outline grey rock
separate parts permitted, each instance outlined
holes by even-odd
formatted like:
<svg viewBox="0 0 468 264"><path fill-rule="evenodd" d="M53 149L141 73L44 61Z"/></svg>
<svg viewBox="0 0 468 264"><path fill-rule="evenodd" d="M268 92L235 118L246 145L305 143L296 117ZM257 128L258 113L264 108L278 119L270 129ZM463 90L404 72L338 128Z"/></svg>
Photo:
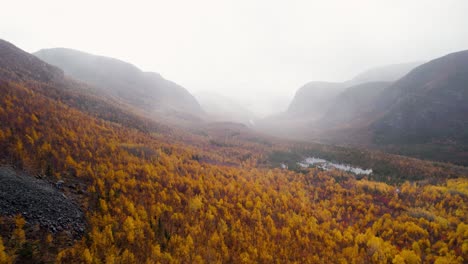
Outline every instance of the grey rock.
<svg viewBox="0 0 468 264"><path fill-rule="evenodd" d="M67 197L52 184L34 177L25 173L18 172L9 167L0 167L0 215L6 216L23 215L28 224L33 225L39 224L41 227L46 228L53 232L65 230L70 231L75 236L81 236L85 230L85 220L83 211L80 208L73 200Z"/></svg>

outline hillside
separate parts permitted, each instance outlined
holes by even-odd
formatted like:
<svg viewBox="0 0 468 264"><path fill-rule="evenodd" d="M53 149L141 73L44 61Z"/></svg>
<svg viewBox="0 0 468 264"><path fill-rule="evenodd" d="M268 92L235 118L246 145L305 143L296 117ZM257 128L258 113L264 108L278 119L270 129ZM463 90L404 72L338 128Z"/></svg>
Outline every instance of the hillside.
<svg viewBox="0 0 468 264"><path fill-rule="evenodd" d="M395 64L387 65L379 67L372 68L357 75L347 82L352 85L355 85L370 82L393 82L398 80L407 74L412 70L425 62L408 62L410 63Z"/></svg>
<svg viewBox="0 0 468 264"><path fill-rule="evenodd" d="M384 82L394 82L422 63L417 62L401 64L388 65L370 69L364 72L359 74L350 80L342 83L320 82L311 82L298 89L295 96L290 104L287 113L290 117L297 118L297 117L306 118L310 120L315 120L322 117L332 105L340 104L335 99L338 95L344 92L349 95L352 92L345 92L351 87L367 83Z"/></svg>
<svg viewBox="0 0 468 264"><path fill-rule="evenodd" d="M64 70L65 74L89 84L103 92L146 112L152 114L156 112L169 113L180 112L196 116L202 114L201 107L193 96L184 88L176 84L161 77L158 73L148 72L144 72L133 65L116 59L94 55L74 50L62 48L56 48L52 49L43 49L33 54L43 60Z"/></svg>
<svg viewBox="0 0 468 264"><path fill-rule="evenodd" d="M36 58L30 54L22 51L12 44L4 40L0 39L0 77L4 80L8 79L9 80L19 81L23 80L32 79L39 80L45 82L55 81L63 79L64 75L63 71L56 67L54 67Z"/></svg>
<svg viewBox="0 0 468 264"><path fill-rule="evenodd" d="M373 120L373 116L367 116L375 104L372 100L376 99L385 86L399 79L421 63L415 62L402 64L388 65L370 69L357 75L350 80L341 83L325 82L311 82L298 89L286 112L267 117L256 122L256 129L265 133L285 138L294 139L321 141L334 143L338 142L357 141L351 137L345 136L340 130L346 128L353 128L353 133L364 125L368 125Z"/></svg>
<svg viewBox="0 0 468 264"><path fill-rule="evenodd" d="M380 86L372 92L363 90L349 88L337 98L336 106L330 110L320 123L314 123L304 127L303 131L314 131L313 137L330 143L376 148L393 153L439 161L450 162L466 166L468 158L467 146L468 116L468 107L465 102L468 98L467 80L468 72L468 52L462 51L433 60L419 66L400 79L393 83ZM343 97L358 97L362 91L369 95L367 102L363 101L359 102L362 111L355 112L350 110L348 102L342 101ZM368 85L372 86L372 82L361 87L363 88Z"/></svg>
<svg viewBox="0 0 468 264"><path fill-rule="evenodd" d="M467 102L468 98L468 50L447 55L424 64L413 70L406 76L383 91L376 103L376 111L383 113L383 117L376 120L371 126L374 136L374 143L381 145L398 145L406 149L405 153L465 164L468 159L468 106ZM438 151L442 152L439 156Z"/></svg>
<svg viewBox="0 0 468 264"><path fill-rule="evenodd" d="M468 95L467 83L468 61L468 51L460 51L417 66L421 63L398 64L369 70L342 84L315 86L306 86L298 90L295 98L291 104L290 109L300 109L263 120L257 128L263 132L293 139L298 139L344 145L376 148L393 153L463 165L468 165L468 133L468 106L466 102ZM392 82L365 82L381 78ZM337 93L335 87L339 87L342 91Z"/></svg>
<svg viewBox="0 0 468 264"><path fill-rule="evenodd" d="M63 180L63 189L49 192L76 202L85 214L86 228L81 238L74 238L67 229L54 231L43 225L36 225L26 217L6 215L0 216L0 262L5 263L183 263L295 263L344 263L351 259L359 263L423 262L462 263L468 256L466 248L468 207L467 168L362 150L286 141L260 135L242 125L230 123L202 125L195 131L183 131L173 127L167 128L136 114L101 94L88 95L91 88L65 78L58 81L40 78L40 72L52 77L56 68L43 64L36 58L35 62L2 69L4 76L17 76L26 71L29 75L19 79L2 77L0 82L0 160L2 164L14 165L19 174L28 173L50 183ZM376 176L362 177L339 170L326 170L316 167L281 169L279 163L296 163L311 155L376 169ZM17 59L29 57L27 53L15 48L10 56ZM28 66L37 64L50 69L37 72ZM9 64L0 57L0 66Z"/></svg>
<svg viewBox="0 0 468 264"><path fill-rule="evenodd" d="M345 89L347 86L341 83L317 82L310 82L305 85L298 90L289 106L286 115L293 117L300 117L312 120L319 118L323 115L323 111L328 108L333 98Z"/></svg>
<svg viewBox="0 0 468 264"><path fill-rule="evenodd" d="M379 97L381 92L391 84L390 82L368 82L350 87L335 97L329 107L327 112L323 116L317 123L325 129L334 129L347 127L351 127L367 122L366 118L370 115L375 107L375 100Z"/></svg>

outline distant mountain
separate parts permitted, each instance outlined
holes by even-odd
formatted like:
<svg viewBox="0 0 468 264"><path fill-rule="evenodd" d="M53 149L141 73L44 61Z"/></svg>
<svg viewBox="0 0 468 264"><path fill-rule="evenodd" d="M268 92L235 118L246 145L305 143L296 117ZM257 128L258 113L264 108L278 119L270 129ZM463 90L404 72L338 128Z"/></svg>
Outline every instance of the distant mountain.
<svg viewBox="0 0 468 264"><path fill-rule="evenodd" d="M433 155L437 157L458 155L453 161L468 160L468 51L460 51L431 61L416 68L407 75L382 92L376 102L375 113L382 113L369 127L374 135L374 143L380 145L405 145L405 152L422 156ZM434 151L447 152L443 155L438 154Z"/></svg>
<svg viewBox="0 0 468 264"><path fill-rule="evenodd" d="M312 83L299 89L287 112L281 115L264 120L258 128L264 132L280 136L339 144L364 146L377 148L394 153L468 165L468 51L461 51L439 58L418 66L418 63L401 64L374 69L359 75L346 83Z"/></svg>
<svg viewBox="0 0 468 264"><path fill-rule="evenodd" d="M408 73L415 68L424 62L411 62L409 63L395 64L387 65L379 67L372 68L364 72L359 74L346 83L353 85L365 83L370 82L392 82L396 81Z"/></svg>
<svg viewBox="0 0 468 264"><path fill-rule="evenodd" d="M339 83L335 82L311 82L298 89L286 112L272 116L266 118L258 121L257 129L273 135L296 139L298 138L319 140L324 131L331 129L335 130L344 127L355 126L354 122L361 124L369 121L368 116L363 117L359 116L372 108L372 102L384 88L399 78L421 63L415 62L409 63L383 66L369 70L358 75L351 80Z"/></svg>
<svg viewBox="0 0 468 264"><path fill-rule="evenodd" d="M392 82L366 82L368 83L359 84L348 88L333 99L326 113L318 122L319 125L328 128L341 128L352 127L367 121L366 117L373 114L371 113L375 107L375 101L379 96L383 90L390 86Z"/></svg>
<svg viewBox="0 0 468 264"><path fill-rule="evenodd" d="M224 96L211 92L200 92L193 94L201 105L202 108L211 120L216 121L226 121L242 123L247 125L251 125L251 124L256 118L254 114L239 103Z"/></svg>
<svg viewBox="0 0 468 264"><path fill-rule="evenodd" d="M410 63L388 65L370 69L360 74L348 81L340 83L326 82L309 82L298 90L289 107L287 113L291 118L306 118L310 120L320 119L328 110L332 105L336 104L335 100L337 96L351 87L365 83L386 82L392 82L397 80L402 77L414 68L421 64L421 62L414 62ZM366 87L370 89L372 85Z"/></svg>
<svg viewBox="0 0 468 264"><path fill-rule="evenodd" d="M342 83L322 82L311 82L306 84L297 91L286 113L289 116L297 118L300 117L300 118L315 119L319 118L323 115L325 110L328 109L329 105L334 97L336 96L346 88L346 84Z"/></svg>
<svg viewBox="0 0 468 264"><path fill-rule="evenodd" d="M92 85L101 91L117 98L135 107L150 113L157 112L169 113L176 112L182 112L197 115L202 114L202 110L199 104L193 96L184 88L176 84L161 77L158 73L148 72L144 72L133 65L126 62L111 58L89 54L84 52L62 48L56 48L52 49L43 49L33 54L39 58L64 70L65 74Z"/></svg>
<svg viewBox="0 0 468 264"><path fill-rule="evenodd" d="M348 88L334 99L331 107L319 122L310 122L300 129L302 137L332 143L357 145L378 148L389 152L417 157L468 165L468 51L462 51L447 55L418 66L396 82L390 83L383 82L362 84Z"/></svg>

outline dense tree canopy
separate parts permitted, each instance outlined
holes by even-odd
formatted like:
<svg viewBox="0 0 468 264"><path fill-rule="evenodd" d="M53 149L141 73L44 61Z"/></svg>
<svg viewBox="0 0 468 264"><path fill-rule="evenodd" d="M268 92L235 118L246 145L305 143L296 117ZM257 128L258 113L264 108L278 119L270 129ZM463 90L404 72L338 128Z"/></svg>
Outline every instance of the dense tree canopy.
<svg viewBox="0 0 468 264"><path fill-rule="evenodd" d="M129 121L126 117L105 118L106 109L87 111L80 108L85 102L61 95L57 99L47 96L47 88L40 84L22 83L0 83L0 143L2 163L14 164L18 168L53 181L77 182L84 188L77 190L65 186L64 193L80 202L87 215L88 226L84 236L74 241L64 232L51 233L28 225L22 217L5 217L1 220L0 263L22 260L69 263L338 263L464 263L468 258L468 182L466 176L447 171L452 178L445 177L428 162L416 162L413 172L424 177L424 181L409 181L396 185L365 179L357 180L353 175L338 171L324 171L312 168L300 172L269 167L265 156L273 150L287 150L287 143L271 144L249 136L241 137L225 132L218 138L214 133L207 136L175 130L160 131L144 120ZM404 159L387 161L409 169Z"/></svg>

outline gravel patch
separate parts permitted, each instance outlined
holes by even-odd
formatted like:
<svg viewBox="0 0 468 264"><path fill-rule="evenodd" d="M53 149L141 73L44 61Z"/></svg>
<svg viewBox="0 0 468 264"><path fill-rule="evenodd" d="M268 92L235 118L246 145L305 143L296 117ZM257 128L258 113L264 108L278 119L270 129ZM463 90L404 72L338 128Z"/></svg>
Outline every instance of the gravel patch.
<svg viewBox="0 0 468 264"><path fill-rule="evenodd" d="M18 172L9 167L0 167L0 215L7 216L11 216L20 214L24 217L28 224L36 225L37 224L54 232L65 231L69 231L76 235L80 235L84 233L85 225L84 213L76 203L67 197L54 186L47 182L21 172Z"/></svg>

